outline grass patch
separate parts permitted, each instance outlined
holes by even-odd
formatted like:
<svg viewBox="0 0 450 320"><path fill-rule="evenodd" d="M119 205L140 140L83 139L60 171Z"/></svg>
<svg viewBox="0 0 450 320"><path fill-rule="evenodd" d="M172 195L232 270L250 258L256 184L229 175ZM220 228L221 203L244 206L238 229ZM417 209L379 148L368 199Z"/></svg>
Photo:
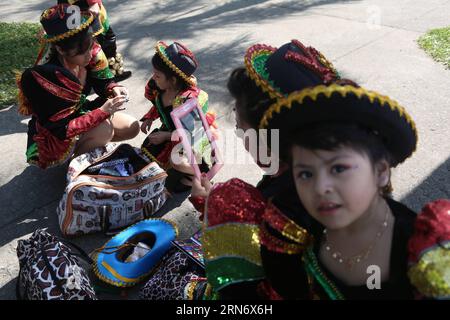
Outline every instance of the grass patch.
<svg viewBox="0 0 450 320"><path fill-rule="evenodd" d="M437 61L444 64L446 68L450 69L450 26L442 28L436 29L431 30L424 35L419 38L418 42L420 47L423 49Z"/></svg>
<svg viewBox="0 0 450 320"><path fill-rule="evenodd" d="M26 68L32 66L37 56L39 45L37 34L41 26L36 23L10 23L0 22L0 109L16 103L17 95L17 88L15 82L15 77L14 70L22 71Z"/></svg>

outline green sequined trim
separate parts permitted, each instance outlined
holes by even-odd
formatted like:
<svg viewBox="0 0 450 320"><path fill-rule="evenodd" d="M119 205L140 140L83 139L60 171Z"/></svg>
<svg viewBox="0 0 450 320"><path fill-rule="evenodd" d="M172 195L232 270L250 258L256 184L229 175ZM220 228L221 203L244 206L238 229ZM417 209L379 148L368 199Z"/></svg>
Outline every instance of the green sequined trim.
<svg viewBox="0 0 450 320"><path fill-rule="evenodd" d="M236 257L225 257L211 261L208 261L206 265L206 270L208 281L216 291L220 290L230 284L261 279L265 277L263 268L252 263L244 259Z"/></svg>
<svg viewBox="0 0 450 320"><path fill-rule="evenodd" d="M109 67L106 68L102 70L96 71L91 71L91 73L94 78L106 80L107 79L113 79L114 77L114 76L111 71Z"/></svg>
<svg viewBox="0 0 450 320"><path fill-rule="evenodd" d="M109 17L106 17L105 21L102 24L103 30L102 34L105 35L106 35L106 34L110 27L110 24Z"/></svg>
<svg viewBox="0 0 450 320"><path fill-rule="evenodd" d="M163 98L159 94L155 100L155 103L159 114L162 122L168 130L175 130L169 125L169 121L167 119L166 115L163 111L164 106L162 106L160 98L161 99Z"/></svg>
<svg viewBox="0 0 450 320"><path fill-rule="evenodd" d="M331 300L345 300L344 296L340 292L331 280L329 280L320 268L316 257L313 251L313 247L311 246L306 250L306 254L304 256L304 262L307 273L310 275L317 280L317 281L323 288Z"/></svg>
<svg viewBox="0 0 450 320"><path fill-rule="evenodd" d="M276 87L275 83L271 80L269 78L269 74L266 68L266 64L267 60L272 54L273 53L265 53L267 54L262 54L256 57L255 58L252 62L252 64L255 70L258 74L263 79L275 90L280 93L282 93L280 88Z"/></svg>
<svg viewBox="0 0 450 320"><path fill-rule="evenodd" d="M38 159L39 156L37 144L35 143L34 143L27 149L26 154L27 162Z"/></svg>

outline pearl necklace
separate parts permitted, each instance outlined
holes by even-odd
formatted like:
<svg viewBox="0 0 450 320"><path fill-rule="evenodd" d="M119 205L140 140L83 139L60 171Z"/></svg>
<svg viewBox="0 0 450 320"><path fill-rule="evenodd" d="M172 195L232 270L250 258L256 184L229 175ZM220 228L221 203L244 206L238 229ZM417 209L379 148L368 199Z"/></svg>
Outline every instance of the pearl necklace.
<svg viewBox="0 0 450 320"><path fill-rule="evenodd" d="M339 251L333 251L333 247L329 244L328 237L328 232L326 228L323 230L324 238L324 244L326 252L330 254L333 259L337 261L341 264L345 263L346 267L351 270L353 269L355 265L368 258L373 249L375 245L377 240L383 235L388 226L389 212L389 207L386 211L386 215L384 221L381 223L377 233L374 239L369 246L356 255L349 257L343 257Z"/></svg>

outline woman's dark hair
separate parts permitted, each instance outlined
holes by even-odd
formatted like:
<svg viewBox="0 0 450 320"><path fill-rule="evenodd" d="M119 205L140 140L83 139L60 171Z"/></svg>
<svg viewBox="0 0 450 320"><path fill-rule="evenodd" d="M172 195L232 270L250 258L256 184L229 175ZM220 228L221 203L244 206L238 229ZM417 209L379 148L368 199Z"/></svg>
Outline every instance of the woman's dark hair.
<svg viewBox="0 0 450 320"><path fill-rule="evenodd" d="M167 79L171 79L173 76L176 80L176 84L179 90L184 91L188 89L189 88L189 84L185 81L174 71L168 66L167 65L160 56L156 53L152 58L152 62L153 68L163 73Z"/></svg>
<svg viewBox="0 0 450 320"><path fill-rule="evenodd" d="M263 92L248 75L244 67L239 67L232 71L227 84L227 88L234 99L236 99L236 105L238 113L242 116L244 120L254 128L258 128L261 119L267 109L274 101L269 95Z"/></svg>
<svg viewBox="0 0 450 320"><path fill-rule="evenodd" d="M341 123L320 123L307 126L293 134L292 137L291 146L297 145L312 150L324 150L331 151L343 146L349 147L359 152L368 156L373 166L378 162L385 159L391 166L392 162L392 158L390 153L387 149L380 135L374 131L359 125L351 123Z"/></svg>
<svg viewBox="0 0 450 320"><path fill-rule="evenodd" d="M58 47L60 47L64 52L75 51L75 55L84 53L88 50L91 45L92 41L94 41L92 33L89 29L85 29L68 38L62 40L55 43Z"/></svg>

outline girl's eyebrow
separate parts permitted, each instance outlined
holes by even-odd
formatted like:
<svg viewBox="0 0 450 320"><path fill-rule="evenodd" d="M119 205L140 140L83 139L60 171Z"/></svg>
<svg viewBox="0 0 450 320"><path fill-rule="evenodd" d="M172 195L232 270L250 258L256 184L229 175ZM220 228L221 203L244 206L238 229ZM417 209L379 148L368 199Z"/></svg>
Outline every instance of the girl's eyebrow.
<svg viewBox="0 0 450 320"><path fill-rule="evenodd" d="M345 154L343 155L338 155L328 160L323 161L327 164L333 163L335 161L339 159L346 158L350 158L350 155ZM296 163L294 166L294 168L309 168L313 167L313 166L301 163Z"/></svg>
<svg viewBox="0 0 450 320"><path fill-rule="evenodd" d="M310 168L312 167L305 164L299 163L298 163L294 165L294 168Z"/></svg>

